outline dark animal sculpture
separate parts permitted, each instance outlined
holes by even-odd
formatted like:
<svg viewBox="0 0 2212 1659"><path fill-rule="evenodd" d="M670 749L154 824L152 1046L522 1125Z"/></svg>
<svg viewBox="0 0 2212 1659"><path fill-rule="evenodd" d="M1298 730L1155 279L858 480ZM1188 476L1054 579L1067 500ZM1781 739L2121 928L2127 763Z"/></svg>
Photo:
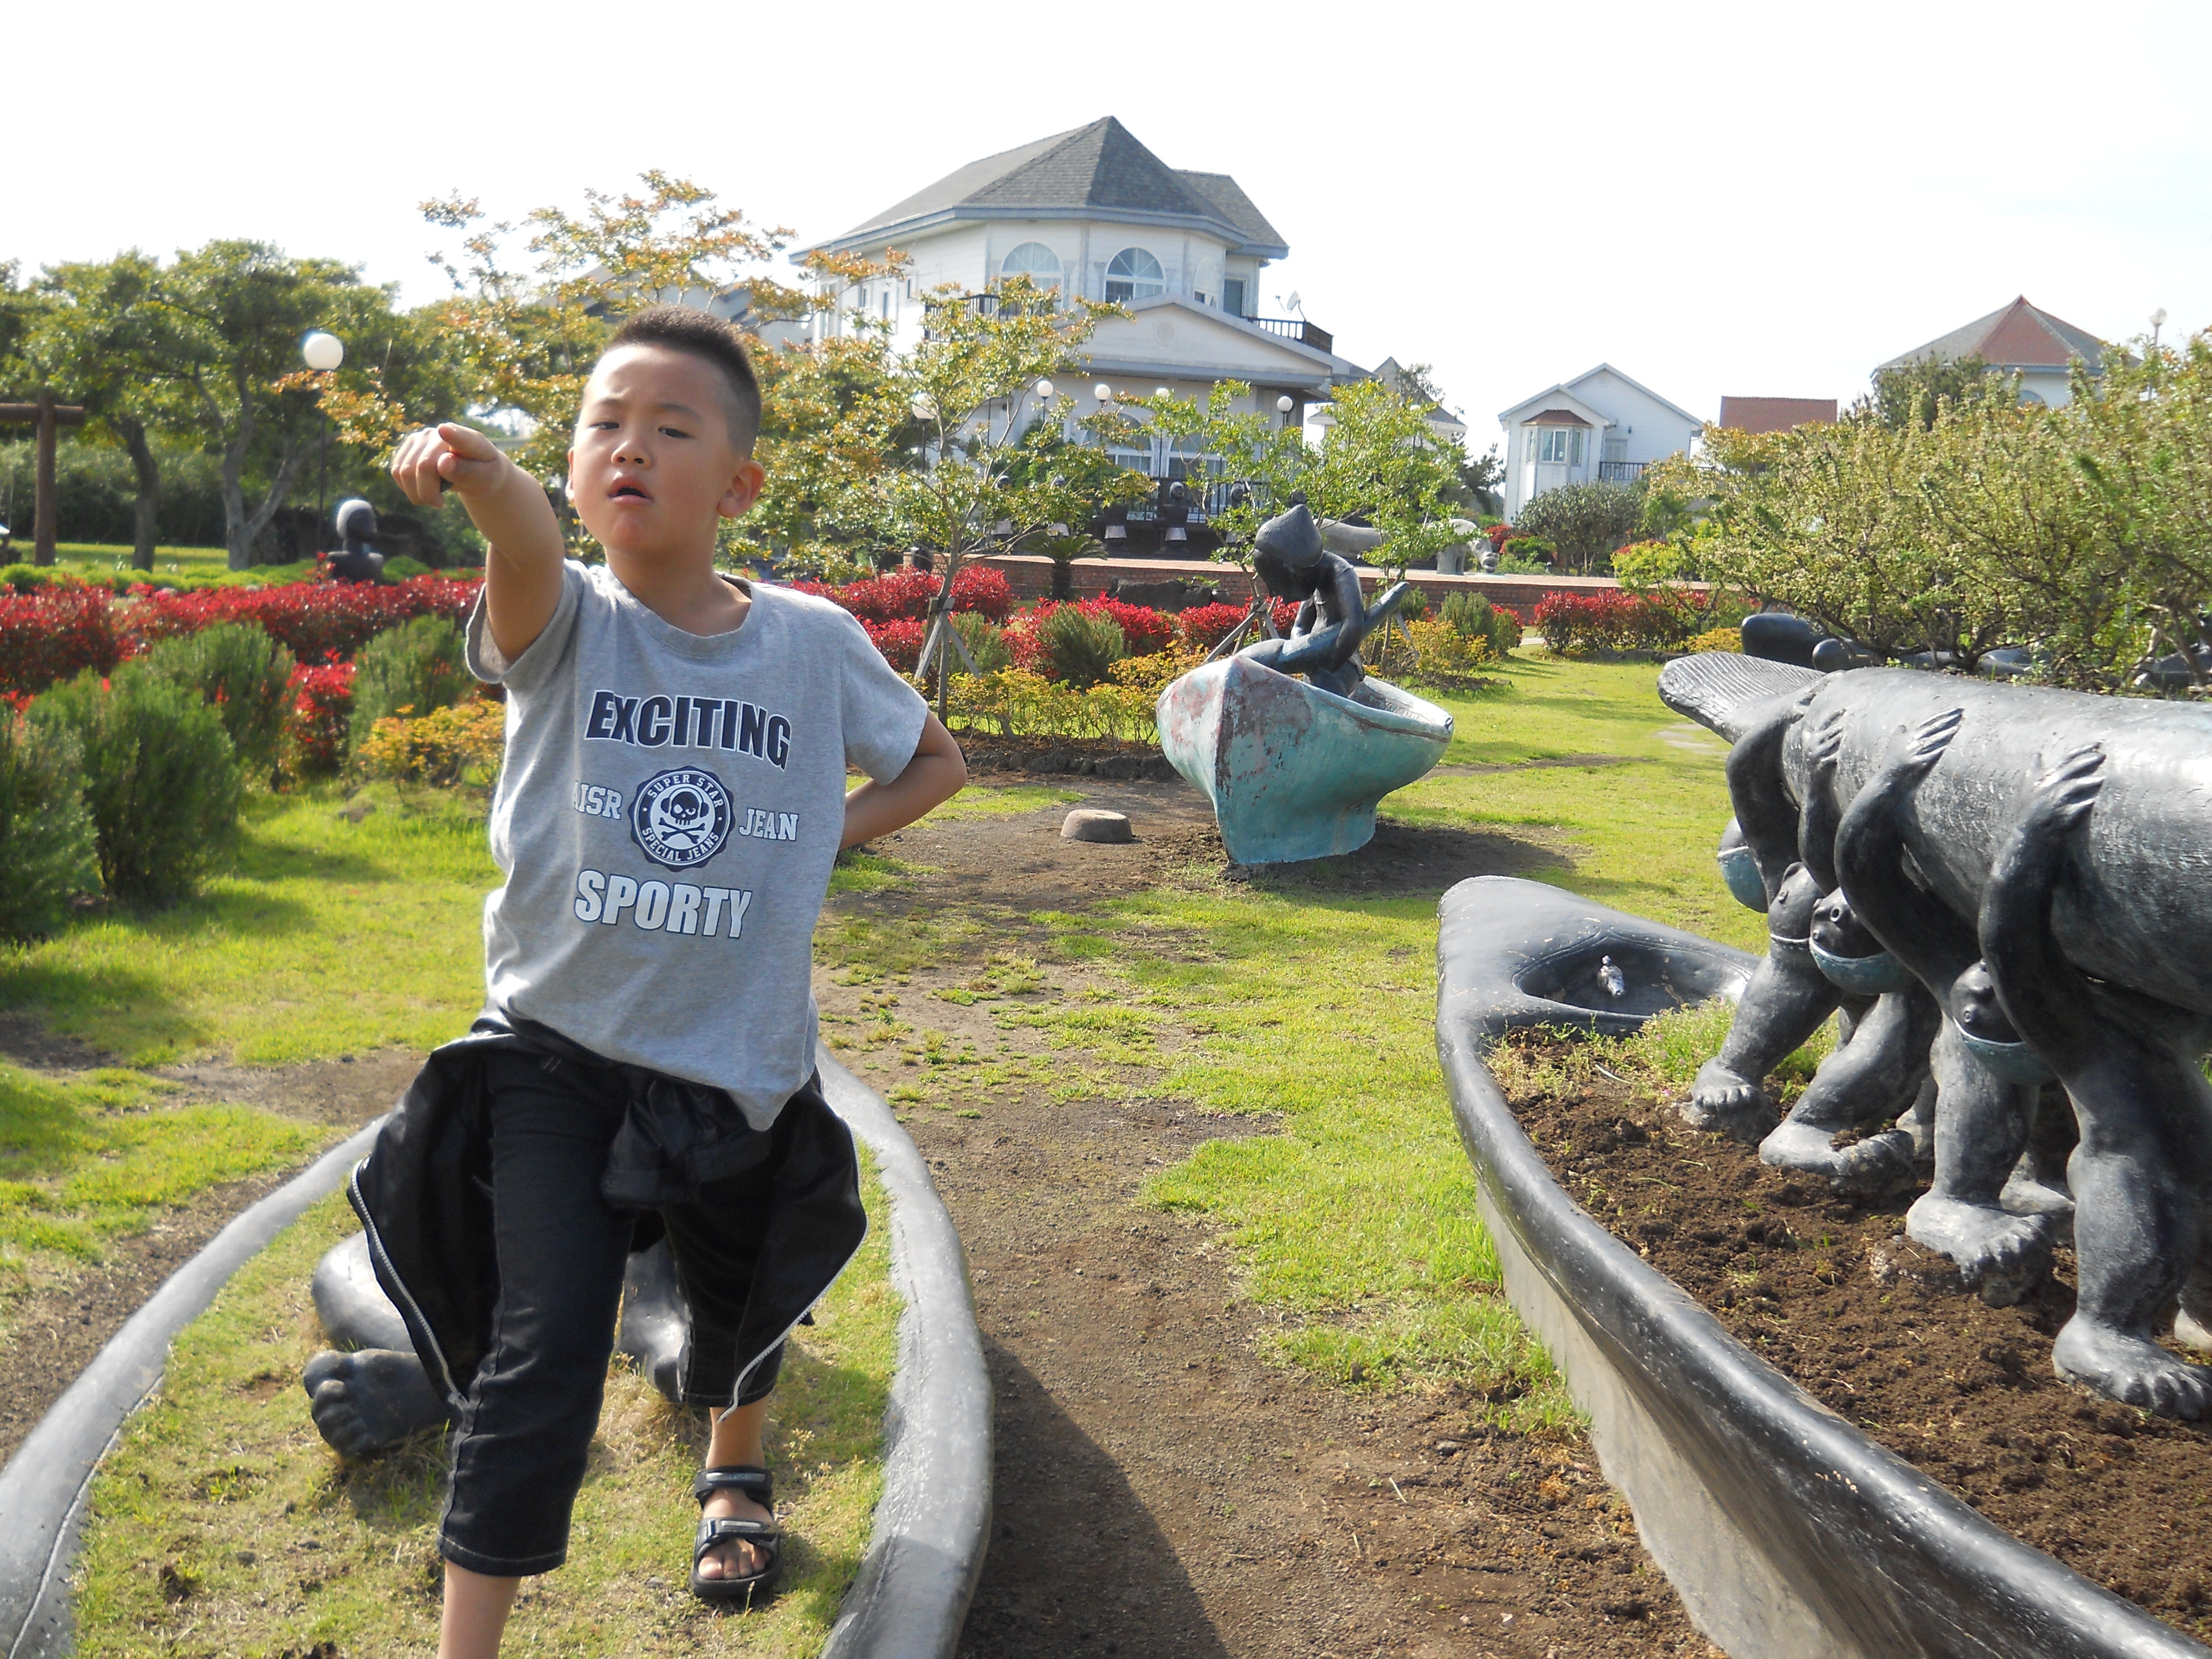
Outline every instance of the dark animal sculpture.
<svg viewBox="0 0 2212 1659"><path fill-rule="evenodd" d="M1769 902L1770 956L1747 988L1727 1045L1699 1077L1685 1115L1743 1133L1763 1133L1769 1161L1820 1172L1843 1192L1896 1190L1932 1164L1933 1183L1909 1212L1909 1230L1995 1302L2021 1294L2071 1226L2081 1267L2079 1310L2055 1346L2059 1373L2126 1402L2181 1417L2212 1416L2212 1371L2188 1364L2154 1340L2171 1310L2179 1337L2212 1343L2212 1250L2203 1208L2212 1195L2212 1091L2203 1070L2212 1033L2212 708L2009 686L1912 670L1866 669L1822 675L1775 664L1690 658L1668 666L1660 685L1667 702L1734 740L1729 781L1745 850L1723 850L1733 890L1743 891L1747 856ZM1846 1036L1784 1122L1775 1127L1759 1079L1837 1008ZM2063 1190L2053 1176L2051 1149L2077 1127ZM1893 1116L1898 1127L1837 1149L1840 1130L1876 1128Z"/></svg>
<svg viewBox="0 0 2212 1659"><path fill-rule="evenodd" d="M1873 1198L1911 1186L1933 1155L1934 1092L1928 1055L1941 1019L1938 1006L1906 966L1868 929L1839 886L1834 861L1843 814L1833 784L1834 758L1841 738L1838 723L1828 717L1805 736L1812 776L1798 823L1803 872L1822 893L1813 908L1806 948L1816 968L1843 995L1841 1041L1788 1115L1760 1144L1763 1161L1822 1176L1840 1193ZM1898 1119L1900 1127L1839 1149L1834 1140L1843 1131L1865 1128Z"/></svg>
<svg viewBox="0 0 2212 1659"><path fill-rule="evenodd" d="M365 1236L356 1232L331 1249L319 1264L313 1282L313 1300L327 1335L348 1348L317 1353L301 1373L313 1422L325 1441L347 1456L368 1457L390 1450L414 1435L444 1425L449 1409L410 1346L404 1322L370 1269ZM617 1345L666 1398L677 1401L690 1317L665 1240L631 1256L626 1273Z"/></svg>
<svg viewBox="0 0 2212 1659"><path fill-rule="evenodd" d="M1698 1073L1684 1114L1692 1123L1755 1140L1773 1127L1775 1113L1762 1082L1784 1058L1806 1042L1839 1006L1842 993L1818 969L1808 946L1813 909L1820 897L1820 886L1797 858L1799 811L1784 790L1780 749L1802 714L1802 702L1784 698L1753 719L1729 756L1726 775L1743 843L1753 857L1766 899L1770 949L1741 998L1738 1015L1720 1052Z"/></svg>
<svg viewBox="0 0 2212 1659"><path fill-rule="evenodd" d="M2006 1185L2027 1146L2041 1085L2050 1077L2001 1006L1972 925L1914 885L1905 871L1904 812L1918 785L1933 771L1959 730L1962 714L1948 710L1918 724L1852 802L1835 836L1837 873L1854 914L1912 974L1943 1017L1935 1033L1928 1064L1935 1083L1934 1183L1907 1212L1907 1231L1916 1243L1951 1258L1966 1285L1981 1287L1985 1299L2000 1305L2014 1302L2047 1271L2059 1217L2046 1210L2014 1214L2002 1203Z"/></svg>
<svg viewBox="0 0 2212 1659"><path fill-rule="evenodd" d="M2032 1049L2062 1080L2078 1118L2081 1139L2069 1163L2079 1270L2076 1312L2057 1337L2053 1362L2059 1374L2129 1404L2191 1419L2212 1411L2212 1371L2183 1361L2154 1340L2157 1321L2178 1298L2189 1328L2202 1334L2208 1310L2206 1201L2212 1196L2212 1095L2200 1059L2212 1042L2212 1020L2085 973L2067 958L2053 925L2063 894L2090 884L2088 825L2106 784L2105 753L2090 746L2068 755L2027 787L1992 869L1978 919L1979 945L2002 1007Z"/></svg>

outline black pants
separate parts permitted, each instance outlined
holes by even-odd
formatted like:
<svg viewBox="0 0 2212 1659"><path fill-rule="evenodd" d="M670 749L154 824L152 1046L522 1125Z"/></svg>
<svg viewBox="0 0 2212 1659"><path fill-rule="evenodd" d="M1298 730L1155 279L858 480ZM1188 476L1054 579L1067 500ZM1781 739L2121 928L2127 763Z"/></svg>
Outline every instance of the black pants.
<svg viewBox="0 0 2212 1659"><path fill-rule="evenodd" d="M491 1346L474 1376L452 1445L452 1483L439 1542L443 1557L478 1573L514 1577L550 1571L565 1559L569 1519L599 1415L627 1260L639 1218L607 1204L599 1184L630 1093L614 1067L526 1052L486 1056L492 1196L500 1289ZM736 1342L765 1214L766 1167L706 1188L699 1204L661 1212L692 1323L683 1394L689 1403L730 1406L736 1384ZM750 1404L772 1391L781 1360L780 1346L750 1370L734 1403ZM811 1085L788 1102L772 1134L787 1131L797 1115L829 1109Z"/></svg>

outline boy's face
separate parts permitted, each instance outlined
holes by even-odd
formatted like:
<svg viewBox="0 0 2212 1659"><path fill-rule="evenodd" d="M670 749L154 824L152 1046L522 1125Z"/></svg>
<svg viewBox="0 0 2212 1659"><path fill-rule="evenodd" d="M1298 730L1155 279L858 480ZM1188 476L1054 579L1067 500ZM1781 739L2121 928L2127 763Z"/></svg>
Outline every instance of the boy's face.
<svg viewBox="0 0 2212 1659"><path fill-rule="evenodd" d="M702 357L653 343L620 347L600 360L586 385L569 460L569 494L587 530L611 552L648 556L712 550L717 519L738 517L751 506L765 480L762 467L737 451L730 434L729 394L719 369Z"/></svg>

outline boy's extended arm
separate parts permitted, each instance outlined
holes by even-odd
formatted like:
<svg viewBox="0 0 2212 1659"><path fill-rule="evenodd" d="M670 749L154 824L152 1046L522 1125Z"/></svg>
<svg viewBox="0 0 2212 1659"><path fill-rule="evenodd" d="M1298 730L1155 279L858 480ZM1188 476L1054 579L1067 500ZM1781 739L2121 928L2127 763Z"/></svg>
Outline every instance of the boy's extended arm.
<svg viewBox="0 0 2212 1659"><path fill-rule="evenodd" d="M912 823L957 793L967 783L967 765L956 741L933 713L927 715L914 756L902 773L889 783L866 782L847 795L842 848L875 839Z"/></svg>
<svg viewBox="0 0 2212 1659"><path fill-rule="evenodd" d="M501 655L511 663L523 654L550 621L561 597L564 548L557 521L544 489L483 434L450 422L411 434L400 446L391 465L392 477L410 501L434 508L445 487L453 488L490 548L486 559L486 622Z"/></svg>

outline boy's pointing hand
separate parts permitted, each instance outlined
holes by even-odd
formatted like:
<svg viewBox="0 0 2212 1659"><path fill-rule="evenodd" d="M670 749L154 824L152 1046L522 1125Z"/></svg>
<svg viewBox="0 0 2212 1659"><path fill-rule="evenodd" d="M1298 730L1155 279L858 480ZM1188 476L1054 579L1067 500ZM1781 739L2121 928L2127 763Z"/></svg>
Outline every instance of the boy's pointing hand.
<svg viewBox="0 0 2212 1659"><path fill-rule="evenodd" d="M448 422L412 433L400 444L390 467L394 480L410 500L418 506L436 507L443 490L449 486L465 496L492 487L506 467L506 459L487 436L465 426Z"/></svg>

